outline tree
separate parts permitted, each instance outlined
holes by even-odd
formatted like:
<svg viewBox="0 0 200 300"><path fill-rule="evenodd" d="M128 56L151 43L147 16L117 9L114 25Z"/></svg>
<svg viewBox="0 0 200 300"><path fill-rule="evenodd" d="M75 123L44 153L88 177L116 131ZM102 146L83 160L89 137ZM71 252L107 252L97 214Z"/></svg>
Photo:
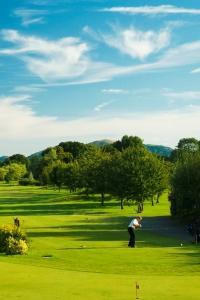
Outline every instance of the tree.
<svg viewBox="0 0 200 300"><path fill-rule="evenodd" d="M112 146L118 150L121 151L126 149L130 147L134 148L135 147L139 148L144 147L143 142L139 137L135 136L128 136L126 135L122 137L121 141L119 140L113 143Z"/></svg>
<svg viewBox="0 0 200 300"><path fill-rule="evenodd" d="M30 165L29 168L32 173L34 178L37 179L39 179L40 175L42 171L43 163L43 157L38 155L37 157L36 155L31 157L30 156L29 161Z"/></svg>
<svg viewBox="0 0 200 300"><path fill-rule="evenodd" d="M61 173L60 173L62 177L63 183L70 191L71 192L75 192L78 187L79 189L80 185L80 167L78 161L74 161L74 162L69 163L61 166Z"/></svg>
<svg viewBox="0 0 200 300"><path fill-rule="evenodd" d="M1 167L0 170L0 181L4 181L5 179L5 175L6 177L7 171L8 171L6 167L4 166L5 167Z"/></svg>
<svg viewBox="0 0 200 300"><path fill-rule="evenodd" d="M177 148L180 150L191 151L191 152L195 152L199 150L199 141L197 139L193 138L184 138L179 140Z"/></svg>
<svg viewBox="0 0 200 300"><path fill-rule="evenodd" d="M23 177L27 172L26 166L22 164L14 163L10 163L12 164L9 164L6 168L7 171L5 175L5 181L9 183L11 181L17 181Z"/></svg>
<svg viewBox="0 0 200 300"><path fill-rule="evenodd" d="M46 185L52 184L52 180L53 176L52 174L53 170L56 166L59 161L57 156L56 149L52 148L48 148L49 150L45 152L41 161L40 160L39 168L40 172L39 179L42 185Z"/></svg>
<svg viewBox="0 0 200 300"><path fill-rule="evenodd" d="M107 192L110 178L109 175L109 170L111 155L103 150L103 149L95 147L90 147L79 160L80 168L80 180L81 184L86 190L87 194L92 193L96 193L101 195L101 204L104 205L105 195Z"/></svg>
<svg viewBox="0 0 200 300"><path fill-rule="evenodd" d="M68 152L65 152L63 148L60 146L56 146L55 148L57 156L57 158L61 161L65 163L68 163L73 161L73 157L72 153Z"/></svg>
<svg viewBox="0 0 200 300"><path fill-rule="evenodd" d="M129 175L127 171L127 164L124 162L121 151L113 155L111 159L110 170L109 192L109 193L120 200L120 205L122 210L123 208L123 201L128 197L129 193L129 185L128 178L129 180Z"/></svg>
<svg viewBox="0 0 200 300"><path fill-rule="evenodd" d="M121 207L123 209L123 199L132 200L137 204L139 213L143 210L143 204L145 200L152 199L157 193L161 191L162 176L164 176L163 169L164 171L163 161L159 160L154 154L150 153L143 147L133 148L129 147L120 154L116 155L113 161L111 193L116 196L120 199Z"/></svg>
<svg viewBox="0 0 200 300"><path fill-rule="evenodd" d="M62 142L58 145L63 148L64 152L66 152L71 153L74 159L75 159L81 156L87 149L87 145L83 144L84 143L76 142L69 141L67 142Z"/></svg>
<svg viewBox="0 0 200 300"><path fill-rule="evenodd" d="M172 190L169 199L171 202L171 211L172 215L178 216L180 217L189 216L197 218L200 212L200 153L197 152L192 155L189 152L185 157L184 161L180 160L177 162L175 170L173 175L171 185L172 183Z"/></svg>
<svg viewBox="0 0 200 300"><path fill-rule="evenodd" d="M176 148L176 149L173 150L170 156L170 160L173 162L175 162L182 159L183 161L185 158L185 154L187 157L188 153L192 154L196 152L199 152L200 148L200 143L197 139L193 138L183 138L181 139L180 139Z"/></svg>
<svg viewBox="0 0 200 300"><path fill-rule="evenodd" d="M4 161L4 165L6 165L14 163L20 164L22 165L26 165L27 169L29 166L29 162L28 157L27 159L24 155L20 154L15 154L9 157Z"/></svg>

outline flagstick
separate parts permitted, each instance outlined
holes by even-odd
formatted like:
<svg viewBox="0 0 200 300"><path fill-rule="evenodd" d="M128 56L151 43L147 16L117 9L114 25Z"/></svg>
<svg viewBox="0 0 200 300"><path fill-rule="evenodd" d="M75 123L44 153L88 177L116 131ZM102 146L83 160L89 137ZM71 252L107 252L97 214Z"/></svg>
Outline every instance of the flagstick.
<svg viewBox="0 0 200 300"><path fill-rule="evenodd" d="M136 289L136 299L139 299L138 293L139 287L139 285L137 281L136 283L136 287L135 285Z"/></svg>

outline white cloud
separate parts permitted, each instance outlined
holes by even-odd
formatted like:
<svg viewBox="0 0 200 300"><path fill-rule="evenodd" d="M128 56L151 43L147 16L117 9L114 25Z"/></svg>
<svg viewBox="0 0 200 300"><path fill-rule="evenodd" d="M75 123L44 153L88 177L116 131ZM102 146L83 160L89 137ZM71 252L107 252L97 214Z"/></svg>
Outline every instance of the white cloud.
<svg viewBox="0 0 200 300"><path fill-rule="evenodd" d="M130 92L128 90L120 89L102 89L101 92L105 94L115 94L113 95L122 94L126 94Z"/></svg>
<svg viewBox="0 0 200 300"><path fill-rule="evenodd" d="M168 46L170 42L170 33L168 29L163 29L157 32L149 30L150 31L142 31L137 29L133 27L127 28L129 29L114 28L114 32L111 34L103 36L104 40L106 44L119 50L123 53L135 58L143 59L150 55L150 54L159 52L162 49Z"/></svg>
<svg viewBox="0 0 200 300"><path fill-rule="evenodd" d="M7 152L5 147L1 149L6 154L17 152L24 152L24 150L30 153L40 146L42 148L48 145L53 145L62 140L72 140L89 141L103 137L119 138L125 134L132 135L137 135L143 138L146 143L150 143L165 144L171 146L176 145L179 139L186 136L193 136L199 139L200 111L200 106L192 106L179 110L164 111L143 113L121 114L115 117L114 116L106 117L101 114L97 117L83 118L71 120L61 120L55 117L50 117L38 115L31 107L29 101L31 96L25 95L20 96L4 97L0 97L0 136L2 145L8 145ZM12 150L8 147L12 144Z"/></svg>
<svg viewBox="0 0 200 300"><path fill-rule="evenodd" d="M83 74L87 68L90 62L86 55L89 50L88 44L82 42L77 38L69 37L60 39L55 41L51 41L43 39L33 36L25 36L20 34L14 30L3 30L2 33L4 40L8 41L16 45L16 47L8 49L4 49L0 50L0 54L11 55L16 55L20 58L26 63L27 67L32 73L37 75L43 80L47 82L52 81L60 80L70 78L77 77Z"/></svg>
<svg viewBox="0 0 200 300"><path fill-rule="evenodd" d="M182 14L199 15L200 13L200 9L194 9L190 8L178 7L171 5L162 5L158 6L146 6L126 7L114 7L101 9L100 11L105 12L121 13L128 14L135 14L150 15L169 14Z"/></svg>
<svg viewBox="0 0 200 300"><path fill-rule="evenodd" d="M44 23L44 15L47 15L48 13L48 11L47 10L31 9L23 8L19 8L14 11L14 15L17 17L20 17L22 21L22 25L25 26L27 26L31 24L38 23Z"/></svg>
<svg viewBox="0 0 200 300"><path fill-rule="evenodd" d="M42 79L47 85L45 86L55 86L73 84L99 82L109 80L112 76L115 66L111 64L102 62L98 62L91 60L89 55L90 49L89 45L85 42L82 42L79 38L67 37L56 40L50 40L44 39L34 36L26 36L21 34L15 30L2 30L1 35L4 40L13 43L15 47L0 49L0 55L7 55L16 56L23 61L24 61L29 71Z"/></svg>
<svg viewBox="0 0 200 300"><path fill-rule="evenodd" d="M198 39L198 41L187 43L177 46L178 47L168 49L157 61L150 63L142 64L138 64L134 66L126 67L116 70L116 73L118 70L118 75L121 74L121 75L126 74L134 74L155 71L170 69L177 67L182 67L191 65L198 64L200 63L200 42Z"/></svg>
<svg viewBox="0 0 200 300"><path fill-rule="evenodd" d="M6 41L13 43L14 47L0 49L0 55L6 55L15 56L23 61L30 72L42 79L46 83L35 85L35 87L41 87L60 86L92 83L108 81L117 76L163 70L172 68L198 64L200 63L200 41L183 44L165 51L163 55L161 55L159 59L151 63L147 63L125 66L119 66L109 63L94 61L90 58L90 47L87 43L82 41L78 38L68 37L56 40L48 40L33 36L25 36L14 30L3 30L1 33L2 38Z"/></svg>

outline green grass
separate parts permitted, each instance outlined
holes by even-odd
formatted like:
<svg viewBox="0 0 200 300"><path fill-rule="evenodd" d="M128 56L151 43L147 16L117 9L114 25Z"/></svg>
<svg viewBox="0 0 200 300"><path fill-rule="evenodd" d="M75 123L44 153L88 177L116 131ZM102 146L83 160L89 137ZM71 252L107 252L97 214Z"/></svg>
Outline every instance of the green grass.
<svg viewBox="0 0 200 300"><path fill-rule="evenodd" d="M144 228L137 232L137 248L133 249L127 248L127 225L131 217L136 214L134 207L127 205L122 212L114 200L107 200L105 207L101 208L98 196L87 199L83 196L71 195L66 191L59 192L52 189L46 189L35 187L28 187L10 186L1 184L0 189L0 224L12 223L14 217L19 217L22 222L22 227L27 231L30 242L30 250L28 256L11 256L0 255L0 299L46 299L91 300L127 300L135 299L135 282L138 281L140 285L140 299L154 300L173 299L187 300L199 299L200 295L199 281L200 273L199 247L187 243L180 247L180 239L163 236ZM150 225L159 216L169 216L169 204L164 194L161 203L153 207L149 204L145 205L144 217Z"/></svg>

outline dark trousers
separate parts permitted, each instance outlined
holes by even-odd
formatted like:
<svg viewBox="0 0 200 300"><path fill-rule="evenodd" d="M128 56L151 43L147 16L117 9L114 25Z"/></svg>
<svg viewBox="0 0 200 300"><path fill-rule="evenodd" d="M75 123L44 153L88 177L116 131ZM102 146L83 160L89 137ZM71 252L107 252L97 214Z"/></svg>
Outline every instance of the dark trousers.
<svg viewBox="0 0 200 300"><path fill-rule="evenodd" d="M128 232L130 236L130 238L128 246L131 247L135 247L135 233L133 228L132 227L128 227Z"/></svg>

